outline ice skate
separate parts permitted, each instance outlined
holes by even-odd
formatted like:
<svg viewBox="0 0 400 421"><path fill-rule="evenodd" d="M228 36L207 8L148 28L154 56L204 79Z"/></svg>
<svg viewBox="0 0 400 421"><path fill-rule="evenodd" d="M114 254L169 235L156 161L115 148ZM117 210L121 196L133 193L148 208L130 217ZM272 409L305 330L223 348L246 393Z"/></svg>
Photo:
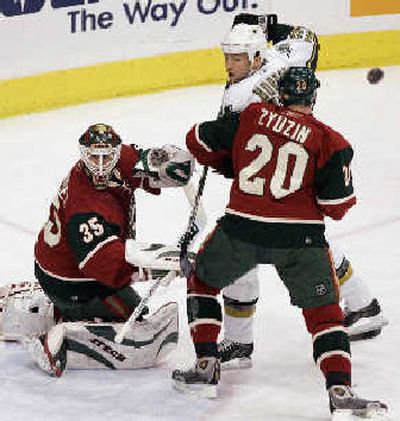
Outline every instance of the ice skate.
<svg viewBox="0 0 400 421"><path fill-rule="evenodd" d="M328 389L330 404L330 409L333 415L332 419L337 421L341 420L362 418L367 419L374 419L385 416L388 408L384 403L376 400L370 400L359 398L352 390L349 386L339 385L335 385Z"/></svg>
<svg viewBox="0 0 400 421"><path fill-rule="evenodd" d="M373 299L369 305L357 311L350 311L349 309L345 309L344 324L347 328L350 341L355 341L374 338L381 333L383 327L388 324L388 320L383 315L377 299Z"/></svg>
<svg viewBox="0 0 400 421"><path fill-rule="evenodd" d="M225 339L218 344L218 351L219 357L221 361L221 365L222 369L233 369L237 368L241 369L250 368L252 367L252 360L251 356L253 352L254 348L253 342L247 344L233 341L229 339Z"/></svg>
<svg viewBox="0 0 400 421"><path fill-rule="evenodd" d="M214 357L204 357L198 359L195 367L188 370L176 370L172 373L173 385L177 390L187 393L194 394L202 397L211 398L217 397L218 393L217 387L220 377L220 362L218 358Z"/></svg>

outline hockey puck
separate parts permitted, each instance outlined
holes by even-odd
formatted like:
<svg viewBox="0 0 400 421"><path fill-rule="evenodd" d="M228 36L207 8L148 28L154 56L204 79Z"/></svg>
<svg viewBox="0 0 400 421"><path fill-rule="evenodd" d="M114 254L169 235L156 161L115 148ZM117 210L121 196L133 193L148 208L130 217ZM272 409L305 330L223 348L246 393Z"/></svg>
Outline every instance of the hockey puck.
<svg viewBox="0 0 400 421"><path fill-rule="evenodd" d="M367 79L370 84L376 84L381 81L384 76L384 72L382 69L378 68L373 68L369 70L367 74Z"/></svg>

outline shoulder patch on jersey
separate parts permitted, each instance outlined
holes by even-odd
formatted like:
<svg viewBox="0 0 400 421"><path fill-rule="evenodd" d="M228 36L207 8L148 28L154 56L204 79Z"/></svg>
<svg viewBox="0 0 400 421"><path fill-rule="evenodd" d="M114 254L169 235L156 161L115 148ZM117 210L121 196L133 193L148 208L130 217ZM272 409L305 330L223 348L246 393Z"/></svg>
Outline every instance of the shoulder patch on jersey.
<svg viewBox="0 0 400 421"><path fill-rule="evenodd" d="M278 52L282 54L286 54L289 59L291 52L292 51L289 43L280 43L275 46L275 47Z"/></svg>
<svg viewBox="0 0 400 421"><path fill-rule="evenodd" d="M68 241L79 263L86 261L89 255L90 255L103 244L117 238L120 234L120 227L117 225L109 222L101 215L92 211L91 213L84 213L76 214L70 218L67 224L67 235Z"/></svg>
<svg viewBox="0 0 400 421"><path fill-rule="evenodd" d="M317 43L317 38L315 33L308 29L304 27L296 26L297 27L293 27L293 28L289 34L289 39L297 40L301 40L307 42L314 43L312 42Z"/></svg>

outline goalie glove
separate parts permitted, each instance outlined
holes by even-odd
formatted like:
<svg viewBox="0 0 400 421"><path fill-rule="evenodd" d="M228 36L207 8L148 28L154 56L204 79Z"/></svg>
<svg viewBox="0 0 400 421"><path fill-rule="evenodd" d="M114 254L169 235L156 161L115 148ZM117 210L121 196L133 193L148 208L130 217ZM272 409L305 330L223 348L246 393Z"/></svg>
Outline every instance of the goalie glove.
<svg viewBox="0 0 400 421"><path fill-rule="evenodd" d="M139 268L139 271L149 271L153 277L164 277L168 272L172 271L176 272L177 276L181 276L180 259L180 250L178 246L151 243L141 242L134 240L127 240L125 247L125 258L127 262ZM189 258L193 260L195 256L194 253L189 253Z"/></svg>
<svg viewBox="0 0 400 421"><path fill-rule="evenodd" d="M24 337L29 337L38 335L50 329L54 323L53 311L54 307L51 301L44 293L38 282L27 281L15 284L10 284L0 288L0 339L14 341L22 341Z"/></svg>
<svg viewBox="0 0 400 421"><path fill-rule="evenodd" d="M150 177L150 186L154 188L180 187L186 185L193 173L194 165L194 159L190 152L179 148L173 145L165 145L160 148L153 148L145 150L141 150L139 161L134 170L134 174L137 175Z"/></svg>
<svg viewBox="0 0 400 421"><path fill-rule="evenodd" d="M253 88L253 92L261 98L265 102L271 102L279 105L280 102L279 97L278 82L285 69L281 69L271 74L263 79Z"/></svg>

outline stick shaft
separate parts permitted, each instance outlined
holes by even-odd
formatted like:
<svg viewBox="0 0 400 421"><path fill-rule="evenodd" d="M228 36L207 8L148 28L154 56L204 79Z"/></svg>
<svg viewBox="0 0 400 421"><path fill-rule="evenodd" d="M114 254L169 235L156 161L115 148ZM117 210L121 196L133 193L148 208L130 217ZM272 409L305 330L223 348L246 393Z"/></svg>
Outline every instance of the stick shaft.
<svg viewBox="0 0 400 421"><path fill-rule="evenodd" d="M176 276L176 273L174 271L170 271L165 277L159 278L154 282L149 290L145 296L143 296L140 302L133 312L129 318L124 324L120 330L115 337L115 342L121 344L126 334L141 314L143 310L150 298L158 287L165 282L167 284L173 280Z"/></svg>
<svg viewBox="0 0 400 421"><path fill-rule="evenodd" d="M193 188L191 183L185 190L186 196L192 206L192 210L190 215L186 232L184 233L179 241L181 247L180 260L182 271L187 278L191 274L192 268L187 256L187 250L190 243L199 232L204 229L206 222L206 215L204 210L201 206L200 200L203 192L208 170L208 166L205 166L200 179L196 195L193 199ZM176 271L170 271L165 277L157 279L143 297L138 305L125 323L115 337L115 342L121 344L126 334L141 314L144 308L153 294L161 284L168 285L176 276ZM200 208L200 215L202 220L196 226L196 218Z"/></svg>

